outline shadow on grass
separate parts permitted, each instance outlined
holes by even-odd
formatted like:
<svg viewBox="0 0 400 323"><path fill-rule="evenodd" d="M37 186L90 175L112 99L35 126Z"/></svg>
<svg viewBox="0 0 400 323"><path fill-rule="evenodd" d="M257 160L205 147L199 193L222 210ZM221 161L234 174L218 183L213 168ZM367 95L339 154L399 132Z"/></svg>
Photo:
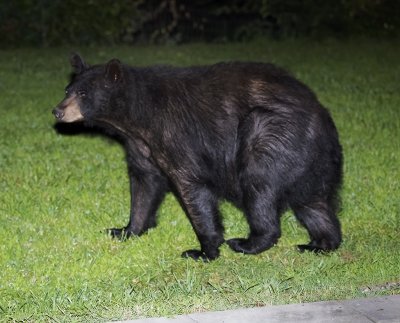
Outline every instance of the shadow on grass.
<svg viewBox="0 0 400 323"><path fill-rule="evenodd" d="M83 122L78 122L74 123L55 123L53 127L54 129L58 134L65 135L73 136L78 135L90 135L88 136L104 135L104 133L99 129L94 128L85 126Z"/></svg>
<svg viewBox="0 0 400 323"><path fill-rule="evenodd" d="M107 140L114 141L124 146L124 140L118 135L114 133L109 133L99 128L95 127L87 126L82 122L76 122L74 123L54 123L53 128L58 134L68 136L74 136L81 135L91 137L95 137L99 136Z"/></svg>

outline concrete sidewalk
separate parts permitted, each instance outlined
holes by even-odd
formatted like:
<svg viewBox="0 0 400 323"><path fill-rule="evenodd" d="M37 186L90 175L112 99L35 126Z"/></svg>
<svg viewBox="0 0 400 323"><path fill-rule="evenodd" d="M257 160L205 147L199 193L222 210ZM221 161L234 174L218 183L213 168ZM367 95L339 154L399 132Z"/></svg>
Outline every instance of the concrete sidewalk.
<svg viewBox="0 0 400 323"><path fill-rule="evenodd" d="M257 323L265 322L278 323L322 323L326 322L345 323L383 322L400 323L400 295L370 298L341 301L334 301L274 306L269 306L256 308L232 310L216 312L208 312L183 315L177 316L173 318L151 318L128 321L124 321L124 323L130 322L135 323L220 323L224 322L229 323L240 323L244 322Z"/></svg>

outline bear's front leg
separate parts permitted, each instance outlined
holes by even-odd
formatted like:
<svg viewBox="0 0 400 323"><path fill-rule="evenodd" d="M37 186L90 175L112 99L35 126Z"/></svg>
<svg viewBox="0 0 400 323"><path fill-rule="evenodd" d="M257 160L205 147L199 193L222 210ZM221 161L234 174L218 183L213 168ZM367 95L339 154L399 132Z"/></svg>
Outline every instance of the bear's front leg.
<svg viewBox="0 0 400 323"><path fill-rule="evenodd" d="M131 204L130 218L128 225L123 228L116 228L108 229L107 232L114 238L122 240L126 239L133 235L140 235L149 229L156 226L156 213L167 191L167 182L163 177L155 176L145 176L138 178L130 174Z"/></svg>
<svg viewBox="0 0 400 323"><path fill-rule="evenodd" d="M217 198L206 186L198 184L190 184L184 187L178 187L180 194L180 198L190 221L200 243L201 250L193 249L182 252L182 257L191 258L198 260L208 261L216 259L219 255L219 247L224 241L223 234L223 230L218 209L218 202Z"/></svg>

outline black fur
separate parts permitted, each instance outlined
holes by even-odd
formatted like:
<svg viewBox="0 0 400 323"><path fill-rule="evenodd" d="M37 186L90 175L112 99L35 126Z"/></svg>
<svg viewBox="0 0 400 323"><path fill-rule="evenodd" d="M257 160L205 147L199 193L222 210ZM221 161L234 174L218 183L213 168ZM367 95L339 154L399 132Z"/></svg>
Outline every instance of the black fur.
<svg viewBox="0 0 400 323"><path fill-rule="evenodd" d="M128 225L121 229L109 229L112 236L122 238L141 234L156 224L156 212L166 193L170 191L175 193L190 220L201 246L200 250L188 250L182 255L196 259L212 260L219 256L219 246L224 242L223 231L218 205L220 199L227 199L243 211L249 224L250 232L247 238L230 239L226 242L236 252L257 254L273 246L281 236L280 215L290 207L299 221L308 231L311 240L309 244L299 246L299 250L328 251L338 248L341 242L340 224L336 215L338 195L342 177L342 154L336 129L328 112L306 86L281 69L269 64L257 63L222 63L210 66L182 68L164 67L135 68L124 65L114 59L105 65L87 66L77 54L71 60L75 72L67 89L67 98L53 111L61 122L72 98L79 107L83 119L86 123L119 133L125 140L131 188L131 213Z"/></svg>

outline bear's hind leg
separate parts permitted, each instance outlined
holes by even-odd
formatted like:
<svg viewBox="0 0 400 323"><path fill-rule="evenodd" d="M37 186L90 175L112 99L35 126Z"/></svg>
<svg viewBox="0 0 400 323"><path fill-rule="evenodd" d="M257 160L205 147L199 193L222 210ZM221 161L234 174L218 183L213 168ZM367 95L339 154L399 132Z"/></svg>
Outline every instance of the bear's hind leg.
<svg viewBox="0 0 400 323"><path fill-rule="evenodd" d="M242 122L239 126L238 131L240 143L237 159L241 190L243 194L243 209L250 228L248 239L238 238L227 240L228 244L234 251L249 254L257 254L272 247L278 240L281 234L280 225L280 213L282 208L279 202L281 193L284 189L285 180L288 161L296 159L291 157L291 139L292 135L287 129L287 119L265 108L255 108Z"/></svg>
<svg viewBox="0 0 400 323"><path fill-rule="evenodd" d="M333 207L331 207L327 201L319 201L305 205L292 207L296 217L299 221L308 231L311 241L305 245L298 245L299 252L304 252L305 250L312 251L317 253L322 252L328 252L338 248L342 240L341 235L340 223L336 215Z"/></svg>
<svg viewBox="0 0 400 323"><path fill-rule="evenodd" d="M230 248L236 252L247 254L258 254L270 248L275 244L276 244L281 234L280 227L280 220L277 208L271 201L273 201L267 191L257 190L250 194L246 202L245 211L246 217L250 228L250 232L248 238L234 238L227 241Z"/></svg>
<svg viewBox="0 0 400 323"><path fill-rule="evenodd" d="M182 257L198 260L208 261L216 259L219 255L219 247L224 242L223 233L223 227L220 219L220 215L218 209L218 201L216 195L206 186L192 183L189 185L181 186L179 191L181 192L179 197L189 219L196 234L201 246L200 250L195 249L187 250L182 253Z"/></svg>

